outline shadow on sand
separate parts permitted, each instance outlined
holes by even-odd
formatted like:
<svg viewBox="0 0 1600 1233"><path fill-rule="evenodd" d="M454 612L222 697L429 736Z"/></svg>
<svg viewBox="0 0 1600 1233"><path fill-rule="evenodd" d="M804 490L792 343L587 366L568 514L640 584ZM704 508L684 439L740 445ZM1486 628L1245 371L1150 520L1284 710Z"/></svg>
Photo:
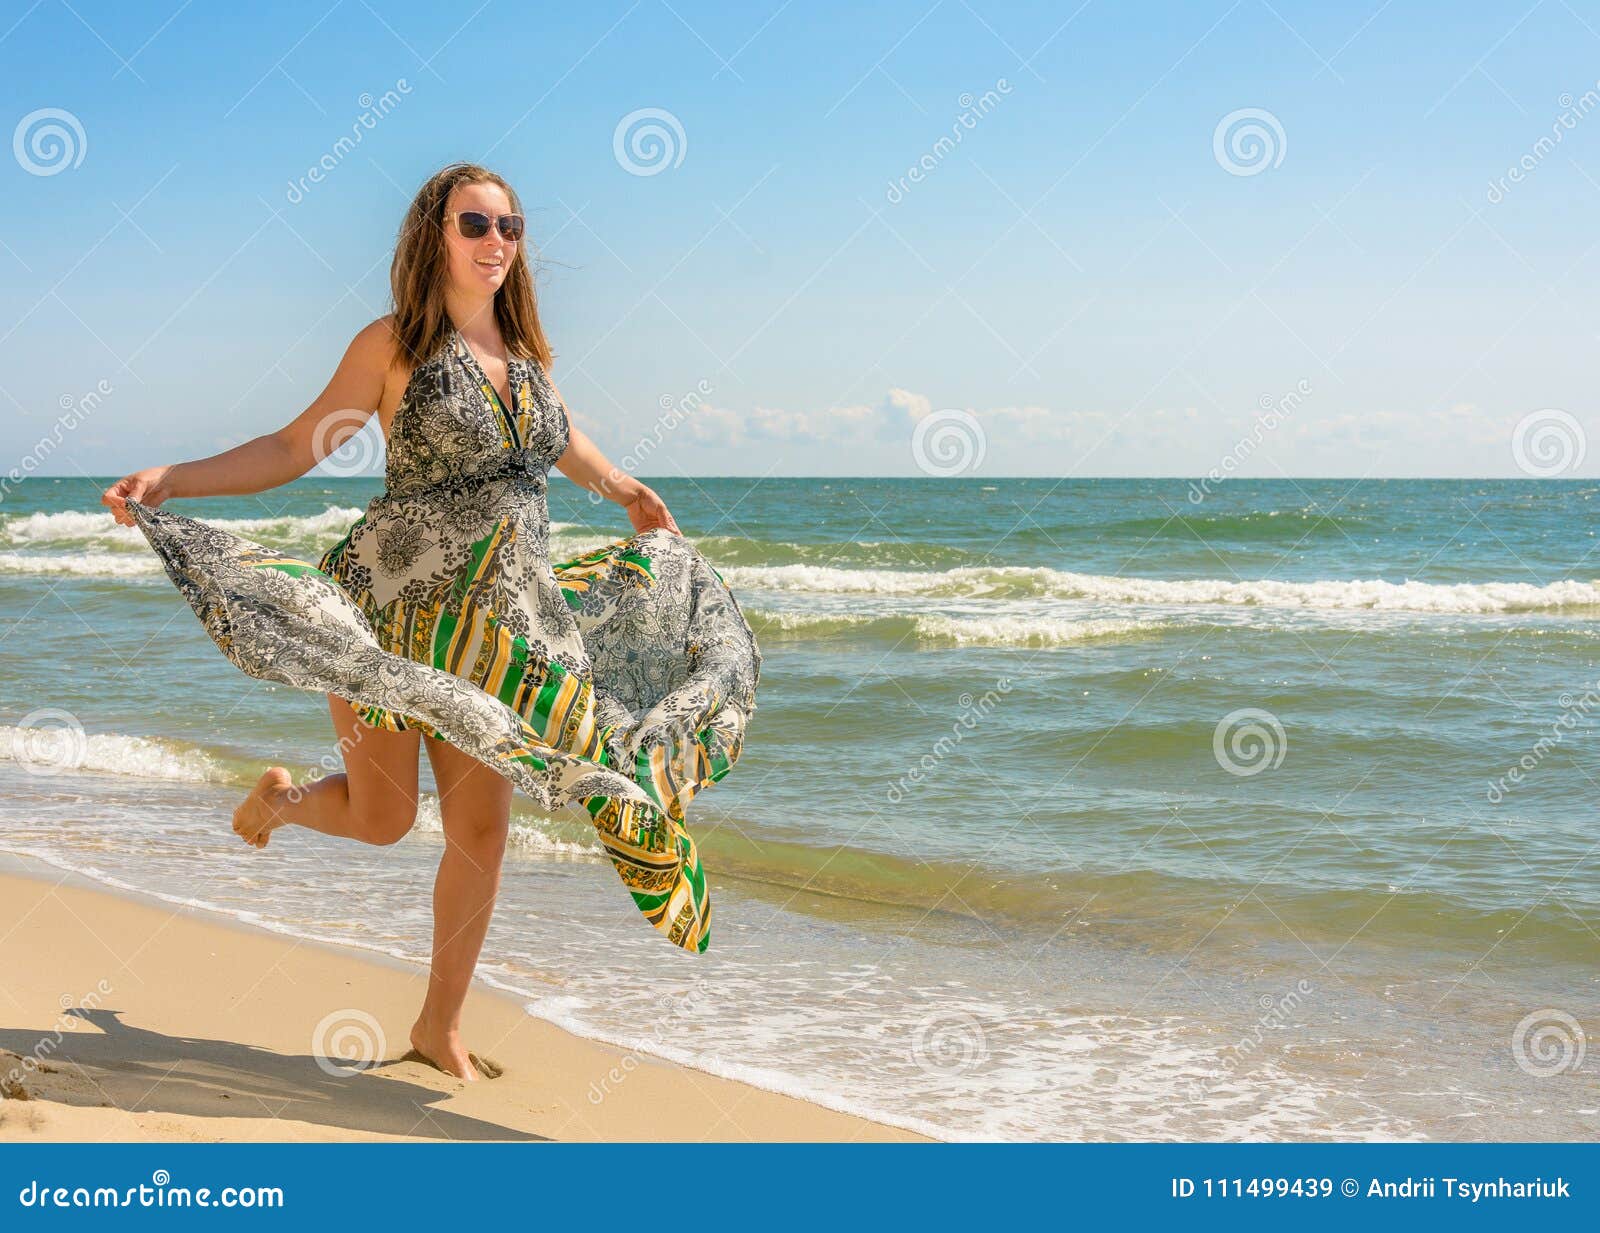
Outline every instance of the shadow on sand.
<svg viewBox="0 0 1600 1233"><path fill-rule="evenodd" d="M32 1031L0 1027L0 1049L40 1063L38 1071L22 1071L31 1098L71 1105L113 1106L132 1112L163 1112L195 1117L238 1117L289 1120L351 1130L449 1140L541 1140L539 1136L437 1107L449 1094L394 1075L394 1058L347 1069L311 1054L284 1054L224 1040L168 1036L124 1023L115 1009L73 1009L64 1013L87 1021L100 1031ZM9 1072L16 1063L0 1058L0 1071Z"/></svg>

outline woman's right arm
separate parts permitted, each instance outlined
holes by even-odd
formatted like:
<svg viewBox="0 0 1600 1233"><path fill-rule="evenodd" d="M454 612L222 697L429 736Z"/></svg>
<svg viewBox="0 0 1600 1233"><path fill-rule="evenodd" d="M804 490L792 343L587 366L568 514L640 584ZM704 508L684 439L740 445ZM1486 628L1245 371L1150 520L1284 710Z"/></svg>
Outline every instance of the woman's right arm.
<svg viewBox="0 0 1600 1233"><path fill-rule="evenodd" d="M286 426L223 452L203 459L149 468L130 474L107 489L101 498L119 524L135 525L125 501L132 499L153 507L170 498L253 494L284 484L304 474L363 427L380 406L394 353L389 317L370 324L355 336L327 387L309 407Z"/></svg>

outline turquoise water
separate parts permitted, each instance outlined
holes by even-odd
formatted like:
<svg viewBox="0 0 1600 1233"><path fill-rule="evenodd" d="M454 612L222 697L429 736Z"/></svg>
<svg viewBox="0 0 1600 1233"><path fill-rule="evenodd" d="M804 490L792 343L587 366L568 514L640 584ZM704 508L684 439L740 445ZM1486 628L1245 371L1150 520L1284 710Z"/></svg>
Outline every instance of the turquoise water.
<svg viewBox="0 0 1600 1233"><path fill-rule="evenodd" d="M1573 1025L1600 1025L1600 887L1591 724L1600 712L1600 591L1593 483L1542 481L1230 481L1197 502L1185 480L723 479L651 481L740 598L766 656L759 705L742 762L690 809L718 902L711 952L681 958L645 928L575 814L548 820L523 810L483 971L543 1016L589 1034L952 1137L1584 1137L1600 1130L1600 1083ZM425 956L437 811L401 846L376 851L295 834L258 855L236 847L225 821L241 791L269 761L308 771L335 753L323 699L246 679L215 650L135 532L113 526L90 481L30 479L0 501L0 848L287 930L413 957ZM307 480L257 496L173 506L314 561L379 489L377 479ZM560 480L553 485L554 553L567 556L626 532L614 513Z"/></svg>

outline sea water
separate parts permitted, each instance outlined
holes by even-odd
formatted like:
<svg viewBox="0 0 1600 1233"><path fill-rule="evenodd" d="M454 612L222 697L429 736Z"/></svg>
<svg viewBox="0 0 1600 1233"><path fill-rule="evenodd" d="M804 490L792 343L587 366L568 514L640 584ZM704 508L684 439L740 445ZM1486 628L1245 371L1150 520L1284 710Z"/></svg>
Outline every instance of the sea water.
<svg viewBox="0 0 1600 1233"><path fill-rule="evenodd" d="M506 879L479 973L542 1017L585 1035L949 1138L1592 1138L1599 1132L1600 890L1593 727L1600 715L1600 580L1593 481L1232 481L1201 496L1184 480L679 479L651 481L740 599L765 655L758 705L740 764L689 808L716 902L709 953L681 954L644 925L577 810L543 818L518 800ZM114 526L93 480L32 478L0 501L0 849L275 929L426 962L440 827L431 782L412 836L381 850L291 831L255 853L229 831L230 811L266 764L319 774L339 762L323 697L245 678L215 649L136 531ZM171 505L313 562L359 515L378 479L309 479L256 496ZM556 477L552 552L560 559L628 533L625 520ZM51 761L49 729L64 731L68 755Z"/></svg>

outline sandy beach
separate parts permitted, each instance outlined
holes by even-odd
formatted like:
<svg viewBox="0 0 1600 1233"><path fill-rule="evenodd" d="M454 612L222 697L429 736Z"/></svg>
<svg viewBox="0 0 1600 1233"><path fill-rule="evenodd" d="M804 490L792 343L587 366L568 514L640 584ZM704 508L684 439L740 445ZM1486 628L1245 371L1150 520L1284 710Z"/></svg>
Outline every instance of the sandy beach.
<svg viewBox="0 0 1600 1233"><path fill-rule="evenodd" d="M506 1068L502 1078L467 1085L419 1063L399 1060L427 978L422 970L235 924L205 912L120 896L42 870L41 876L0 874L0 1088L0 1141L147 1141L487 1140L874 1141L916 1139L913 1134L576 1037L525 1014L516 1000L487 989L474 989L465 1012L471 1045Z"/></svg>

